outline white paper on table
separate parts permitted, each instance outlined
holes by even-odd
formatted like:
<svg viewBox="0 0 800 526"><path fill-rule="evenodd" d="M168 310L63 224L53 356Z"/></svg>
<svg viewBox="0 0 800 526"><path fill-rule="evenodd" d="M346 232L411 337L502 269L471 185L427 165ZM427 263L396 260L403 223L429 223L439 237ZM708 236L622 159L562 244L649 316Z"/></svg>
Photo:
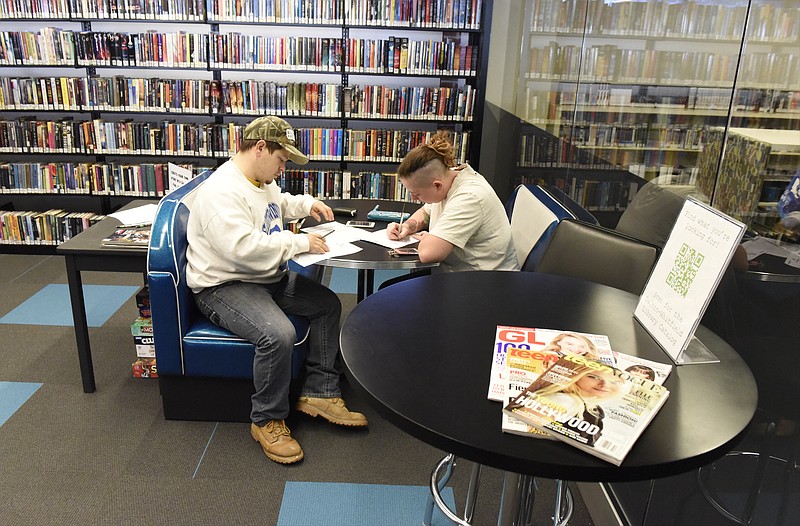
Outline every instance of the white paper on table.
<svg viewBox="0 0 800 526"><path fill-rule="evenodd" d="M157 204L152 204L152 203L133 208L116 212L108 215L120 221L122 225L128 225L151 224L154 220L157 209Z"/></svg>
<svg viewBox="0 0 800 526"><path fill-rule="evenodd" d="M367 236L363 238L366 241L380 245L389 248L400 248L419 241L411 236L408 236L400 240L392 240L388 238L387 229L383 229L373 232L369 232Z"/></svg>
<svg viewBox="0 0 800 526"><path fill-rule="evenodd" d="M326 237L326 243L330 249L329 252L318 254L308 252L296 255L293 259L296 263L304 267L334 257L346 255L358 252L362 250L361 248L348 242L336 242L330 241Z"/></svg>
<svg viewBox="0 0 800 526"><path fill-rule="evenodd" d="M325 239L327 243L347 242L350 243L361 240L365 240L370 232L357 228L347 226L339 222L333 222L325 223L311 227L302 228L300 232L307 233L312 233L320 235L325 235Z"/></svg>
<svg viewBox="0 0 800 526"><path fill-rule="evenodd" d="M763 254L768 254L780 257L786 258L784 263L789 266L800 268L800 247L787 245L788 244L780 245L773 239L762 237L757 237L742 244L746 252L749 261Z"/></svg>

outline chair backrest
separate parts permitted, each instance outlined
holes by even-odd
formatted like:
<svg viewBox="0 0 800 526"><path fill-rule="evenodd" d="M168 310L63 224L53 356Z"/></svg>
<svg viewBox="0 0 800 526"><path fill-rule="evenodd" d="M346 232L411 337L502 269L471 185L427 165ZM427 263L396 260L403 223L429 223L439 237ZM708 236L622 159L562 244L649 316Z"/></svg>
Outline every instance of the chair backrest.
<svg viewBox="0 0 800 526"><path fill-rule="evenodd" d="M507 212L511 223L512 236L521 270L530 270L536 265L544 247L559 221L566 218L575 218L574 214L545 189L536 185L519 185L506 203Z"/></svg>
<svg viewBox="0 0 800 526"><path fill-rule="evenodd" d="M661 250L656 246L600 226L568 219L560 222L556 228L536 268L537 272L576 277L585 280L610 286L636 294L641 294Z"/></svg>
<svg viewBox="0 0 800 526"><path fill-rule="evenodd" d="M668 186L662 186L650 182L639 189L634 197L620 217L615 230L622 233L658 246L663 248L681 210L688 192L678 193Z"/></svg>
<svg viewBox="0 0 800 526"><path fill-rule="evenodd" d="M198 313L191 291L187 285L185 276L188 220L190 209L196 190L210 174L210 172L194 178L161 199L155 216L148 253L148 281L150 285L151 304L156 348L165 350L158 353L159 371L164 373L179 374L183 371L181 346L183 337ZM166 349L177 349L179 352L166 352Z"/></svg>

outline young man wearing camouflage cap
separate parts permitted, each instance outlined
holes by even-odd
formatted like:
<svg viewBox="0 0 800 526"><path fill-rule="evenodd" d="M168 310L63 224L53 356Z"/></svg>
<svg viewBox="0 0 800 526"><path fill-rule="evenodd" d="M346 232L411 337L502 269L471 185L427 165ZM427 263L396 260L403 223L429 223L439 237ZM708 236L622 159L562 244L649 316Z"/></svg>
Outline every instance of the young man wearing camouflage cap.
<svg viewBox="0 0 800 526"><path fill-rule="evenodd" d="M345 426L367 426L364 414L349 411L341 397L338 371L335 364L339 351L339 328L341 304L334 292L310 279L287 270L287 262L299 253L323 253L329 250L323 238L314 234L296 234L283 229L284 220L312 216L318 220L334 220L331 208L310 196L283 193L275 182L289 160L302 166L309 160L296 146L294 131L286 121L276 117L260 117L247 125L239 151L218 169L198 188L187 228L187 282L202 313L215 323L254 343L256 347L253 370L256 393L252 396L251 434L271 460L286 464L303 459L303 451L284 423L289 411L289 385L291 377L291 356L296 337L295 329L285 313L304 316L310 320L309 347L305 377L296 409L312 416L320 416L332 423Z"/></svg>

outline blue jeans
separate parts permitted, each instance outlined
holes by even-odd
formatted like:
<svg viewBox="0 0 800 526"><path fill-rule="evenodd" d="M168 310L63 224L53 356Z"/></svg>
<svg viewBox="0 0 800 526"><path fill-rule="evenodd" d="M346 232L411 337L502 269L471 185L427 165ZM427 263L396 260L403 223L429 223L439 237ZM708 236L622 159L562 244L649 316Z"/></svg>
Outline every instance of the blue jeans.
<svg viewBox="0 0 800 526"><path fill-rule="evenodd" d="M261 426L271 420L287 418L289 411L289 386L291 378L291 359L297 332L285 314L292 314L306 317L310 322L308 341L309 352L305 364L306 373L300 395L327 398L340 396L339 377L336 362L339 351L339 325L341 313L341 304L336 294L326 287L294 272L290 272L278 282L270 284L259 284L234 281L205 289L195 294L195 300L201 312L214 323L253 343L256 347L253 368L255 392L252 397L251 422Z"/></svg>

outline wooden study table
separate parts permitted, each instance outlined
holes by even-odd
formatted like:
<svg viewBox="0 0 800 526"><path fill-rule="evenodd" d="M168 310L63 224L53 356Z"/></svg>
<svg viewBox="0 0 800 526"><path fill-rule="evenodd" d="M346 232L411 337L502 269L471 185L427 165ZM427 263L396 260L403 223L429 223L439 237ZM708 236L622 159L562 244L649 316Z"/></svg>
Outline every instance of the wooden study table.
<svg viewBox="0 0 800 526"><path fill-rule="evenodd" d="M607 335L614 350L670 364L670 360L632 316L638 297L609 287L572 278L527 272L463 272L422 277L396 284L375 293L356 306L344 322L341 335L342 354L353 383L381 415L407 433L446 452L523 477L537 476L574 481L612 482L653 479L690 471L720 458L738 442L754 414L757 400L756 383L748 367L735 351L712 332L700 326L695 335L720 359L720 363L675 366L665 385L672 393L619 468L563 443L505 434L501 430L501 404L487 399L496 325L504 325L572 330ZM510 511L501 509L502 524Z"/></svg>
<svg viewBox="0 0 800 526"><path fill-rule="evenodd" d="M83 294L81 271L128 272L146 274L147 247L122 248L103 246L102 239L109 236L120 225L120 221L112 217L106 217L95 225L66 241L57 247L57 254L65 256L67 275L83 389L85 393L92 393L96 390L86 314L85 301ZM136 200L127 204L123 209L129 209L148 204L153 204L153 200Z"/></svg>

